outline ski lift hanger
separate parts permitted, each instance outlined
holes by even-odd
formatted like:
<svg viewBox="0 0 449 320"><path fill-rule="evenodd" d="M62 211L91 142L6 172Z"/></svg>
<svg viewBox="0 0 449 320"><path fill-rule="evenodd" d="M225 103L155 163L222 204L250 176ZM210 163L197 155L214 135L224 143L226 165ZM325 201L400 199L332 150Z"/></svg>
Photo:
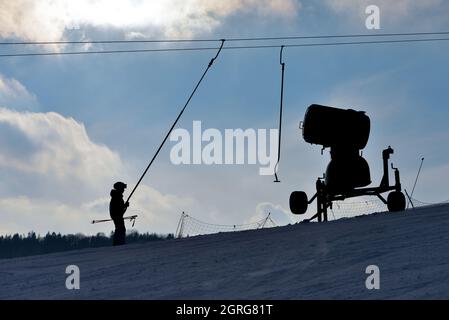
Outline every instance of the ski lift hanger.
<svg viewBox="0 0 449 320"><path fill-rule="evenodd" d="M281 147L282 125L283 103L284 83L285 63L283 60L283 51L285 46L283 44L280 48L280 55L279 59L281 67L281 79L280 100L279 125L278 132L278 155L277 162L274 169L274 173L275 179L273 182L277 183L281 182L279 181L277 173L280 160L281 152Z"/></svg>

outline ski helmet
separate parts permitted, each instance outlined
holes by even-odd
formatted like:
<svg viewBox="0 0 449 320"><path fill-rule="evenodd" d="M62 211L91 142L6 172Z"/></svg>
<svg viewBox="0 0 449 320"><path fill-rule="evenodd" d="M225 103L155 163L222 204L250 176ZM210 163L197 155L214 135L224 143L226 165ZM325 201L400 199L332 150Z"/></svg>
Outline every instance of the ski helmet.
<svg viewBox="0 0 449 320"><path fill-rule="evenodd" d="M119 190L123 190L127 188L127 185L125 183L121 182L117 182L115 183L114 183L113 187L115 188L113 189Z"/></svg>

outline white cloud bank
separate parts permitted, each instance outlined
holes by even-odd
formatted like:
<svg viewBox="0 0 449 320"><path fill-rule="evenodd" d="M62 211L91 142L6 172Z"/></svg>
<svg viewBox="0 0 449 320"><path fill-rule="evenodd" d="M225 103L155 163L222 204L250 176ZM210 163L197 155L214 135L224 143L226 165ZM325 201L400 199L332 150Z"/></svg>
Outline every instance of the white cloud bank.
<svg viewBox="0 0 449 320"><path fill-rule="evenodd" d="M17 154L14 149L17 145L6 146L9 152L0 154L0 166L43 175L51 175L56 179L72 179L76 180L86 178L91 181L94 176L98 181L111 176L117 175L121 168L121 162L118 154L113 152L105 146L96 144L89 139L84 125L71 118L66 118L57 113L52 112L46 113L19 112L0 107L0 126L16 133L23 138L23 142L31 147L27 155Z"/></svg>
<svg viewBox="0 0 449 320"><path fill-rule="evenodd" d="M0 0L0 38L16 38L32 41L54 41L71 39L71 35L78 35L77 40L89 39L98 31L116 31L127 38L155 37L182 38L209 34L225 23L227 18L240 13L249 14L263 20L268 17L287 18L296 18L300 11L302 1L296 0L148 0L40 0ZM391 25L401 23L406 19L413 19L415 26L426 20L433 25L443 17L448 21L447 3L443 0L428 0L424 1L408 0L325 0L324 5L337 13L344 15L343 24L354 21L363 26L360 22L366 18L365 10L366 6L374 4L381 8L381 19ZM72 33L73 29L81 29L81 33ZM423 14L429 14L426 19L421 19ZM318 7L322 3L313 5Z"/></svg>
<svg viewBox="0 0 449 320"><path fill-rule="evenodd" d="M99 195L98 188L106 185L113 175L118 175L122 168L120 157L105 146L94 143L89 138L84 126L71 118L66 118L56 113L21 112L0 107L0 214L2 221L1 233L24 232L35 230L42 233L51 230L73 230L71 232L86 231L87 222L95 212L94 210L83 210L83 201L87 201L90 195L93 199Z"/></svg>
<svg viewBox="0 0 449 320"><path fill-rule="evenodd" d="M52 231L76 233L80 232L89 233L104 232L109 233L113 228L113 224L104 224L92 227L89 222L93 219L101 219L108 218L109 189L116 180L130 180L126 168L119 154L105 145L97 143L91 140L84 125L72 118L53 112L45 113L13 110L0 106L0 216L1 222L0 233L27 232L33 230L40 233ZM191 198L162 193L147 185L142 184L132 200L131 213L138 212L140 217L138 226L144 230L157 230L161 232L173 232L178 218L177 214L183 208L189 208L194 202ZM29 94L24 86L15 79L7 79L0 75L0 97L16 93Z"/></svg>
<svg viewBox="0 0 449 320"><path fill-rule="evenodd" d="M116 180L128 180L125 167L117 153L111 150L107 146L95 143L89 137L83 124L54 112L44 113L19 112L0 107L0 177L0 214L2 221L0 232L27 232L32 230L42 233L49 231L94 233L99 231L108 232L112 230L112 224L105 224L93 227L89 225L89 220L108 218L109 189ZM140 213L139 225L142 229L174 232L178 212L193 205L192 199L162 193L147 185L141 185L132 200L131 213ZM10 185L15 185L15 194L10 194Z"/></svg>
<svg viewBox="0 0 449 320"><path fill-rule="evenodd" d="M187 37L210 32L222 24L223 20L227 17L240 12L248 12L263 16L277 16L288 17L295 16L299 8L299 2L294 0L155 0L151 1L121 0L18 0L0 0L0 36L5 38L14 37L32 41L47 40L61 40L65 38L67 29L79 27L108 28L113 28L126 31L129 36L151 36L160 35L170 37Z"/></svg>

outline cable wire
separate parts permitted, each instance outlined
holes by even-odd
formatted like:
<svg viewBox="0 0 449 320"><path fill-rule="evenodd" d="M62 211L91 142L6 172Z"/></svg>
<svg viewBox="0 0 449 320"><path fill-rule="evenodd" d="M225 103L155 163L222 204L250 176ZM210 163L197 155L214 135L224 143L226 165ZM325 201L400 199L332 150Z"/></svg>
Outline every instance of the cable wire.
<svg viewBox="0 0 449 320"><path fill-rule="evenodd" d="M260 37L232 38L227 38L226 42L255 41L264 41L287 40L325 39L336 38L349 38L372 37L388 37L411 36L424 36L449 35L449 31L441 31L439 32L422 32L400 33L387 33L365 34L330 35L297 36ZM219 39L169 39L139 40L93 40L71 41L35 41L13 42L0 42L0 45L56 45L79 44L118 44L141 43L175 43L216 42L221 40Z"/></svg>
<svg viewBox="0 0 449 320"><path fill-rule="evenodd" d="M192 51L203 51L218 50L220 47L191 47L187 48L175 48L153 49L141 49L119 50L84 51L66 52L23 53L4 54L0 54L0 58L11 57L49 56L70 55L104 54L129 53L138 53L161 52ZM311 47L330 46L362 45L369 44L380 44L403 43L432 42L449 41L449 38L430 38L428 39L408 39L388 40L366 41L336 42L292 44L283 45L286 48ZM231 46L223 47L223 50L261 49L274 48L280 48L282 45L256 45L254 46Z"/></svg>

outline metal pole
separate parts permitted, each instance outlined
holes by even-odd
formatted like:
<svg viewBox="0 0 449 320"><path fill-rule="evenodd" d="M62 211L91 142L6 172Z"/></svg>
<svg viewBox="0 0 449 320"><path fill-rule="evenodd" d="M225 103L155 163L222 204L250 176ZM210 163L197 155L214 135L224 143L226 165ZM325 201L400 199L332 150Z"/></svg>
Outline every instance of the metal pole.
<svg viewBox="0 0 449 320"><path fill-rule="evenodd" d="M412 191L410 195L410 198L412 198L414 193L417 182L423 165L424 160L424 156L421 160L421 163L415 180ZM408 209L408 206L407 207Z"/></svg>
<svg viewBox="0 0 449 320"><path fill-rule="evenodd" d="M406 195L409 201L407 205L407 209L408 209L410 204L411 204L413 209L414 209L414 205L411 198L406 189L404 189Z"/></svg>
<svg viewBox="0 0 449 320"><path fill-rule="evenodd" d="M175 233L175 237L178 238L179 238L181 225L184 218L185 212L184 214L184 210L181 215L180 220L178 222L177 228Z"/></svg>
<svg viewBox="0 0 449 320"><path fill-rule="evenodd" d="M266 223L270 217L271 213L270 211L269 213L266 218L265 218L263 223L261 227L259 228L262 229L263 229Z"/></svg>

